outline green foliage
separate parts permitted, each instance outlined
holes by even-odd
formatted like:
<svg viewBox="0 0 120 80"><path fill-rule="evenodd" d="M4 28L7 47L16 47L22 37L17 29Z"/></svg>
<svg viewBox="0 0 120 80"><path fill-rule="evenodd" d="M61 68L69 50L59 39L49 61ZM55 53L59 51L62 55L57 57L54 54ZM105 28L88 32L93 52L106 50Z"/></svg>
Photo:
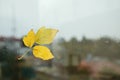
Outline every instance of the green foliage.
<svg viewBox="0 0 120 80"><path fill-rule="evenodd" d="M101 74L108 75L114 75L112 76L116 75L119 75L120 77L120 73L116 72L113 68L105 67L100 71Z"/></svg>
<svg viewBox="0 0 120 80"><path fill-rule="evenodd" d="M87 54L92 54L93 56L106 57L107 57L111 59L119 59L120 57L120 41L118 40L113 39L108 37L103 37L99 39L89 39L85 37L82 37L84 38L80 41L75 38L71 38L71 40L67 41L63 41L65 42L61 43L65 48L68 54L79 55L83 58L87 56Z"/></svg>

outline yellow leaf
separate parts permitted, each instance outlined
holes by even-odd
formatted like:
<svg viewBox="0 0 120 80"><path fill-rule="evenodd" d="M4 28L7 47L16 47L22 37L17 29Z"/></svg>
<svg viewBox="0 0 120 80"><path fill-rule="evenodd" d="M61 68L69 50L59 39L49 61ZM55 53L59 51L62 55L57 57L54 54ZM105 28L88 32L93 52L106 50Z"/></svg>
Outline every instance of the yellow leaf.
<svg viewBox="0 0 120 80"><path fill-rule="evenodd" d="M33 55L38 58L40 58L44 60L48 60L54 58L54 57L48 48L44 46L35 46L33 49Z"/></svg>
<svg viewBox="0 0 120 80"><path fill-rule="evenodd" d="M26 46L31 48L33 45L35 41L35 34L33 30L31 29L26 36L23 37L23 41L25 45Z"/></svg>
<svg viewBox="0 0 120 80"><path fill-rule="evenodd" d="M50 44L53 40L55 36L58 31L59 30L49 28L41 27L37 32L35 38L35 42L38 44Z"/></svg>

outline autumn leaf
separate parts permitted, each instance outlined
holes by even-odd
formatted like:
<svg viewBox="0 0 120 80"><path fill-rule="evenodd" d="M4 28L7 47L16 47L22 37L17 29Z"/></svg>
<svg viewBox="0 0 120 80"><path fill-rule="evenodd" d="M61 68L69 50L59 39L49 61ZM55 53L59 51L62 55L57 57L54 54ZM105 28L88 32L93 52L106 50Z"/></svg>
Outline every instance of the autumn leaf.
<svg viewBox="0 0 120 80"><path fill-rule="evenodd" d="M33 30L33 29L30 30L27 35L23 37L23 41L26 47L29 47L30 49L23 54L19 59L18 57L19 60L23 58L30 50L31 49L33 51L33 55L38 58L45 60L48 60L54 58L54 57L49 49L50 48L48 48L45 46L39 46L43 44L48 44L52 43L55 36L58 31L57 29L48 28L44 27L42 27L37 31L36 35ZM32 45L37 44L34 46Z"/></svg>
<svg viewBox="0 0 120 80"><path fill-rule="evenodd" d="M54 58L54 57L48 48L44 46L35 46L33 49L33 54L35 57L40 58L44 60L46 60Z"/></svg>
<svg viewBox="0 0 120 80"><path fill-rule="evenodd" d="M33 30L31 29L26 36L23 37L23 41L25 45L26 46L31 48L33 45L35 41L35 34Z"/></svg>
<svg viewBox="0 0 120 80"><path fill-rule="evenodd" d="M55 36L58 31L59 30L48 28L43 27L41 28L37 31L37 32L35 36L35 42L38 44L50 44L53 40Z"/></svg>

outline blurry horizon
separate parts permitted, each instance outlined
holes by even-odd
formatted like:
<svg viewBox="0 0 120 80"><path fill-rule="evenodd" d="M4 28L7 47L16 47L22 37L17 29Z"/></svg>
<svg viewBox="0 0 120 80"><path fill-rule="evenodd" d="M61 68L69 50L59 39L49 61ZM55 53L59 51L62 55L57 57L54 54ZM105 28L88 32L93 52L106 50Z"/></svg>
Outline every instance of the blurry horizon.
<svg viewBox="0 0 120 80"><path fill-rule="evenodd" d="M106 36L114 38L120 39L120 22L119 24L120 18L120 4L119 6L120 1L118 0L93 0L64 0L66 1L60 0L49 0L51 1L45 0L19 0L21 1L15 0L0 0L0 36L13 36L13 35L20 38L23 36L32 28L36 31L36 30L42 26L45 26L51 28L55 28L59 30L59 33L58 33L56 38L58 38L62 37L68 40L73 37L75 37L78 39L82 39L83 36L86 36L88 38L92 38L94 39Z"/></svg>

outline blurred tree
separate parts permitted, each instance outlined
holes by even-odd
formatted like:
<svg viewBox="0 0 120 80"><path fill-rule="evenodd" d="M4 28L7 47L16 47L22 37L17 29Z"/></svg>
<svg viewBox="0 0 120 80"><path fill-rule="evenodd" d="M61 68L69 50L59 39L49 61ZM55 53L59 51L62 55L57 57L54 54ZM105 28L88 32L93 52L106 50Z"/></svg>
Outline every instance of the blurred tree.
<svg viewBox="0 0 120 80"><path fill-rule="evenodd" d="M68 54L68 62L70 67L71 66L74 65L74 63L75 61L73 60L73 58L75 59L76 58L76 60L79 60L75 62L79 62L80 61L80 51L79 50L80 50L79 41L75 37L72 38L72 37L70 41L67 42L67 41L64 41L63 45L64 45L65 48ZM75 58L74 57L75 57ZM74 61L74 62L73 62Z"/></svg>
<svg viewBox="0 0 120 80"><path fill-rule="evenodd" d="M80 42L80 49L82 58L84 58L88 55L86 54L92 54L94 50L95 44L94 45L94 40L88 39L84 36L83 36L82 40Z"/></svg>
<svg viewBox="0 0 120 80"><path fill-rule="evenodd" d="M111 38L107 37L103 37L99 39L95 42L96 47L95 45L94 52L95 57L96 56L107 57L110 59L119 59L120 57L120 46L119 42Z"/></svg>
<svg viewBox="0 0 120 80"><path fill-rule="evenodd" d="M80 56L80 52L79 49L80 51L79 41L74 37L69 40L71 41L65 41L62 43L62 47L63 45L66 51L67 57L66 57L68 60L67 59L68 63L67 62L68 65L66 67L69 73L71 74L75 73L77 68L76 68L80 62L81 58Z"/></svg>
<svg viewBox="0 0 120 80"><path fill-rule="evenodd" d="M75 38L74 37L69 40L71 41L64 41L62 44L65 48L67 52L69 55L68 54L69 58L69 65L72 65L73 63L73 62L72 58L76 55L80 57L81 58L86 58L87 55L90 54L94 56L105 57L109 58L110 59L119 59L120 57L120 41L118 40L113 39L109 37L102 37L99 39L94 40L86 38L84 35L81 41L79 41Z"/></svg>
<svg viewBox="0 0 120 80"><path fill-rule="evenodd" d="M16 53L12 51L7 49L7 48L4 47L0 49L0 58L1 56L0 61L2 65L2 77L3 79L8 77L9 78L11 79L9 80L19 80L18 77L19 79L18 74L19 72L18 63L16 59Z"/></svg>
<svg viewBox="0 0 120 80"><path fill-rule="evenodd" d="M91 59L88 59L88 55L89 57L90 58L91 58L92 55L93 57L96 56L105 58L114 59L119 59L120 57L120 41L118 40L113 39L108 37L102 37L99 39L89 39L84 36L83 37L81 41L79 41L74 37L69 40L70 41L65 41L64 38L60 44L60 46L61 44L63 48L64 46L66 53L67 54L63 56L66 57L61 59L67 59L68 61L67 60L68 64L67 67L69 68L67 69L71 71L69 72L76 72L74 71L77 65L81 63L80 62L81 58L85 59L87 56L87 60L91 60Z"/></svg>

